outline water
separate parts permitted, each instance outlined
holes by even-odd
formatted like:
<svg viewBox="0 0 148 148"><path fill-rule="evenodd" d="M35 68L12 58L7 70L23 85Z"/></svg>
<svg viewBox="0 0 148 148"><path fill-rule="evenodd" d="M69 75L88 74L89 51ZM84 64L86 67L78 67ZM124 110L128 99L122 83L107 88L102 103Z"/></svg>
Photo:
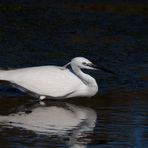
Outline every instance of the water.
<svg viewBox="0 0 148 148"><path fill-rule="evenodd" d="M0 147L22 148L67 147L112 148L144 148L148 147L147 136L148 131L147 122L148 103L147 98L148 94L147 87L148 89L147 76L148 69L147 34L148 30L147 26L148 22L147 15L147 5L142 2L135 1L134 3L130 2L125 4L120 1L109 3L94 1L91 2L87 1L72 2L48 1L15 1L11 3L1 2L0 7L0 64L2 68L15 68L31 66L54 64L55 65L64 65L72 58L76 56L83 56L89 59L98 65L102 65L116 72L117 76L113 76L109 74L101 72L92 72L88 71L97 81L99 85L99 93L94 97L89 99L85 98L78 98L67 100L60 102L50 101L46 101L44 106L40 105L35 99L13 88L4 82L0 84L0 117L5 116L7 120L14 119L16 123L12 122L5 122L0 124ZM23 122L24 118L29 125ZM51 117L51 113L56 116ZM22 114L25 110L26 115Z"/></svg>
<svg viewBox="0 0 148 148"><path fill-rule="evenodd" d="M44 106L38 105L32 102L32 98L26 97L10 97L1 99L1 104L3 103L3 109L0 113L8 117L4 120L12 122L4 122L1 126L0 136L2 141L0 143L2 147L10 146L15 147L67 147L71 146L82 147L102 147L100 148L109 147L120 147L118 148L127 147L132 147L143 148L147 147L147 104L147 92L142 91L136 92L132 92L111 92L103 96L97 96L90 99L83 98L71 99L67 101L57 102L58 101L45 102L48 103ZM15 113L12 115L7 116L8 112ZM25 117L23 114L24 109L26 112ZM23 105L27 103L29 105ZM0 115L0 121L2 118ZM8 106L9 100L10 102ZM15 104L17 101L17 105Z"/></svg>

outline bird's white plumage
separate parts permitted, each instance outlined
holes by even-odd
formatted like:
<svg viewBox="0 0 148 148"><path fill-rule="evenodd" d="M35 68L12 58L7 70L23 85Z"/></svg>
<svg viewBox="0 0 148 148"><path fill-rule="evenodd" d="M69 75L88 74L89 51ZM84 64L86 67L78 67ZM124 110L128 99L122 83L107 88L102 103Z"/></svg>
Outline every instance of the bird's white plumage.
<svg viewBox="0 0 148 148"><path fill-rule="evenodd" d="M40 67L27 68L16 70L9 72L10 75L9 80L10 81L30 90L33 92L37 92L39 94L44 95L57 97L59 96L63 96L69 93L70 92L74 91L81 85L83 85L79 78L75 76L72 72L69 71L69 69L64 69L64 70L59 67L55 66L44 66Z"/></svg>
<svg viewBox="0 0 148 148"><path fill-rule="evenodd" d="M23 68L14 70L2 71L0 73L0 79L9 81L30 91L39 95L40 96L61 97L65 98L81 96L92 96L97 93L98 88L95 79L81 71L81 68L92 69L92 68L82 64L85 63L89 63L88 64L92 63L90 61L86 59L81 57L79 57L72 59L72 61L68 64L71 64L73 71L72 73L68 68L64 67L56 66L43 66L35 67Z"/></svg>

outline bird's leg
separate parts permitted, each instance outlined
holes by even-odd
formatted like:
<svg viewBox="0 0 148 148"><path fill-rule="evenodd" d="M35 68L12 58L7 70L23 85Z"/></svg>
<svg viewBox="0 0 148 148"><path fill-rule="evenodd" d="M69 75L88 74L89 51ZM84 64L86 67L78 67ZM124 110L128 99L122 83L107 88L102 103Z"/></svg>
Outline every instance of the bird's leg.
<svg viewBox="0 0 148 148"><path fill-rule="evenodd" d="M45 99L47 97L45 96L40 96L39 99L41 101Z"/></svg>
<svg viewBox="0 0 148 148"><path fill-rule="evenodd" d="M43 100L47 97L45 96L40 96L39 98L40 102L39 100L40 105L45 106L45 104Z"/></svg>

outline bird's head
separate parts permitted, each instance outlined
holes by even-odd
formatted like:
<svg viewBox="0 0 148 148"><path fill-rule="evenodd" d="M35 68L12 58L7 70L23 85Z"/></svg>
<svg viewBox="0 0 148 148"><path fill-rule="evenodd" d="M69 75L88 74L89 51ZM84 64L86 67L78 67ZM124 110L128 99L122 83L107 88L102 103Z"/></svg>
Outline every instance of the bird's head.
<svg viewBox="0 0 148 148"><path fill-rule="evenodd" d="M76 57L72 59L71 62L70 62L63 67L68 67L66 66L71 65L73 67L77 67L81 69L85 69L98 70L102 70L102 71L110 73L115 75L115 73L114 72L110 70L105 68L106 67L101 66L97 66L87 59L83 57Z"/></svg>
<svg viewBox="0 0 148 148"><path fill-rule="evenodd" d="M94 64L90 61L87 59L83 57L75 57L77 58L73 58L70 63L72 65L70 66L75 66L80 68L83 69L90 69L95 70L96 69Z"/></svg>

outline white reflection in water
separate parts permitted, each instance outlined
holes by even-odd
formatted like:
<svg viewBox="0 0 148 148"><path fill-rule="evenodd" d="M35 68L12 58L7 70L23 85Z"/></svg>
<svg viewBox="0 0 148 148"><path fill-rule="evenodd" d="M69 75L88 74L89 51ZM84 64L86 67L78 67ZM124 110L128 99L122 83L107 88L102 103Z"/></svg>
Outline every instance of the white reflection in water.
<svg viewBox="0 0 148 148"><path fill-rule="evenodd" d="M96 112L92 109L90 108L77 106L72 104L54 101L46 102L44 106L42 105L33 105L29 111L30 112L20 112L6 116L0 116L0 121L2 125L12 126L16 127L20 127L29 130L31 130L37 133L41 134L45 134L49 136L55 135L59 137L69 136L69 141L68 139L67 145L69 145L69 147L77 148L81 148L86 147L87 143L89 143L90 139L88 138L83 141L84 140L79 140L79 138L87 137L87 133L92 132L95 126L97 116Z"/></svg>

